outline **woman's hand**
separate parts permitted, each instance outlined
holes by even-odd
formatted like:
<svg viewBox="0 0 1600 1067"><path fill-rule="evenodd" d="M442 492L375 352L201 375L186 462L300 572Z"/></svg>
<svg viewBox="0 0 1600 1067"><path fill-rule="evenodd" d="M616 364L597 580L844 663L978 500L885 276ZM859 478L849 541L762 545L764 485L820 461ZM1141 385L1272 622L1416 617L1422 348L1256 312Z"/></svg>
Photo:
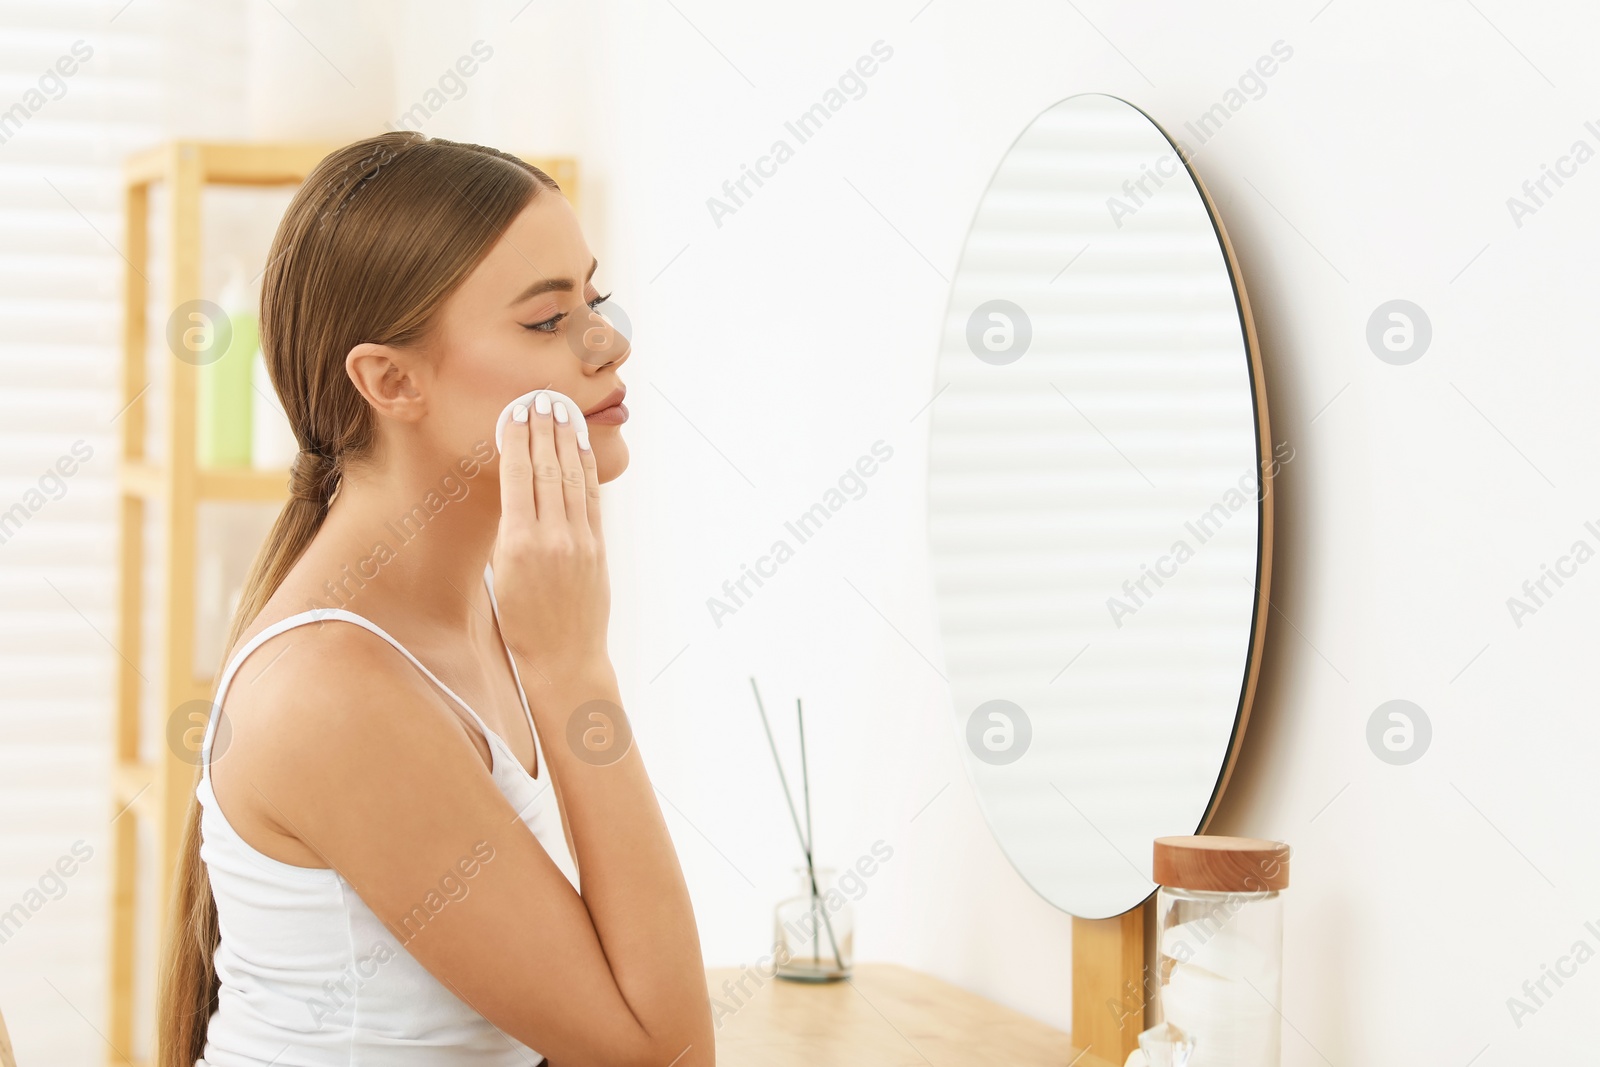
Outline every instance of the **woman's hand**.
<svg viewBox="0 0 1600 1067"><path fill-rule="evenodd" d="M523 673L538 735L581 878L581 900L563 894L564 880L546 855L538 884L523 864L494 868L505 896L490 897L482 880L473 890L478 909L462 907L456 918L487 913L495 931L536 929L541 939L536 975L561 974L530 998L506 973L526 982L521 949L492 967L471 967L470 978L494 991L475 990L478 1010L499 1026L520 1022L553 1064L600 1063L710 1067L715 1064L715 1034L693 906L663 814L636 743L600 760L571 732L601 713L625 724L621 694L606 650L609 592L594 454L578 446L573 424L539 411L537 405L505 426L500 463L502 514L492 560L496 598L508 646L543 677ZM506 811L497 819L507 851L539 848ZM434 941L443 957L466 939L450 931ZM464 974L460 960L446 960L435 970Z"/></svg>
<svg viewBox="0 0 1600 1067"><path fill-rule="evenodd" d="M515 655L535 668L546 682L599 667L609 670L607 639L610 600L608 572L602 532L597 471L593 451L579 445L570 413L547 393L539 393L531 408L519 407L505 427L499 464L501 516L491 562L496 599L504 637Z"/></svg>

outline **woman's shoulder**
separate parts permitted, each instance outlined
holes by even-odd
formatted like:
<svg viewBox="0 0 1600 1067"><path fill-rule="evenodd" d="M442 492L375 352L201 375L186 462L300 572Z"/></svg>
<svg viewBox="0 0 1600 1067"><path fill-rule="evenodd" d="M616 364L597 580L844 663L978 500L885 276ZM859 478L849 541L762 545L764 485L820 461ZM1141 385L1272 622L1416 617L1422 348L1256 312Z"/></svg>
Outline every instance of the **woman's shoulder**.
<svg viewBox="0 0 1600 1067"><path fill-rule="evenodd" d="M300 653L284 674L298 675L336 669L339 662L372 663L399 652L369 626L369 621L343 610L309 602L302 608L273 598L242 631L224 658L223 671L234 671L233 684L244 683L254 688L256 678L266 676L268 663L275 667L292 648Z"/></svg>
<svg viewBox="0 0 1600 1067"><path fill-rule="evenodd" d="M248 735L276 739L275 748L308 735L332 740L332 732L347 725L355 735L374 727L397 706L434 701L433 691L418 671L409 668L407 654L381 626L362 614L322 603L286 582L262 607L229 648L222 669L231 673L219 695L219 713L230 722L232 738L239 741Z"/></svg>
<svg viewBox="0 0 1600 1067"><path fill-rule="evenodd" d="M255 638L302 612L273 610L270 603L242 634L230 653L230 666L241 655L217 713L223 721L213 747L212 789L238 835L257 850L280 861L303 866L340 866L333 855L359 827L345 822L341 812L366 812L400 804L432 774L447 767L456 775L468 775L484 767L460 722L438 707L440 698L399 649L374 632L341 616L307 617L259 642Z"/></svg>

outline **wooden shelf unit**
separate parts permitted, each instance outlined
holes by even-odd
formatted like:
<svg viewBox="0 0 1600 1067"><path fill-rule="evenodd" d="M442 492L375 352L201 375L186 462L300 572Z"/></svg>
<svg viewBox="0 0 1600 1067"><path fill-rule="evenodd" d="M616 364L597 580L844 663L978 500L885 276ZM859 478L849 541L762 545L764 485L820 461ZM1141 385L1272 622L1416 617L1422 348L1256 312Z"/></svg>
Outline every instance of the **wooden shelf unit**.
<svg viewBox="0 0 1600 1067"><path fill-rule="evenodd" d="M272 187L298 185L335 144L172 141L132 155L124 164L125 253L119 531L118 649L114 741L112 867L110 902L107 1063L127 1067L122 1051L133 1048L135 995L141 976L155 990L155 968L136 974L138 819L148 819L155 833L156 892L145 913L157 959L167 936L167 914L187 806L198 780L198 735L188 756L167 749L155 764L140 760L143 579L146 516L163 515L165 536L158 549L166 579L159 611L157 663L160 706L169 713L189 701L210 701L215 679L195 675L197 519L201 501L270 502L287 500L288 472L244 468L202 468L196 462L198 367L170 356L165 383L163 440L169 462L156 464L146 456L149 333L147 311L151 187L165 183L169 200L166 274L171 308L202 296L202 190L208 185ZM578 208L577 163L572 157L522 156L555 179L573 206Z"/></svg>

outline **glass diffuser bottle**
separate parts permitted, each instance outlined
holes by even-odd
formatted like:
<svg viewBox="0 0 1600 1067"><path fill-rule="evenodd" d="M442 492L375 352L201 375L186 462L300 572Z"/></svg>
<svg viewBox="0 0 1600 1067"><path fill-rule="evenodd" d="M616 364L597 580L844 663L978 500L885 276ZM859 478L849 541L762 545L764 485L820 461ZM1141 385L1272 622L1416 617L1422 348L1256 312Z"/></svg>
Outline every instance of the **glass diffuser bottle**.
<svg viewBox="0 0 1600 1067"><path fill-rule="evenodd" d="M853 965L853 911L849 900L835 886L834 868L817 867L815 895L807 867L796 867L798 894L779 903L774 912L774 951L778 963L777 976L794 980L821 982L849 978Z"/></svg>

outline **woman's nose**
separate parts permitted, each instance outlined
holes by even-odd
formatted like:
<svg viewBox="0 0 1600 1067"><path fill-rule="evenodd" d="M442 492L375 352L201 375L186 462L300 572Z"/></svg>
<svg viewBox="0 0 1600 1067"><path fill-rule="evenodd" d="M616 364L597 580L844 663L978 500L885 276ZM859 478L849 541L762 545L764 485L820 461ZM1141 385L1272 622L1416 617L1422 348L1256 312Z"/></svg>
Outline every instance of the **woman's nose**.
<svg viewBox="0 0 1600 1067"><path fill-rule="evenodd" d="M631 344L626 332L629 326L626 315L618 310L618 323L600 311L591 309L581 328L570 332L571 345L578 358L591 367L598 369L614 366L626 360L631 351Z"/></svg>

